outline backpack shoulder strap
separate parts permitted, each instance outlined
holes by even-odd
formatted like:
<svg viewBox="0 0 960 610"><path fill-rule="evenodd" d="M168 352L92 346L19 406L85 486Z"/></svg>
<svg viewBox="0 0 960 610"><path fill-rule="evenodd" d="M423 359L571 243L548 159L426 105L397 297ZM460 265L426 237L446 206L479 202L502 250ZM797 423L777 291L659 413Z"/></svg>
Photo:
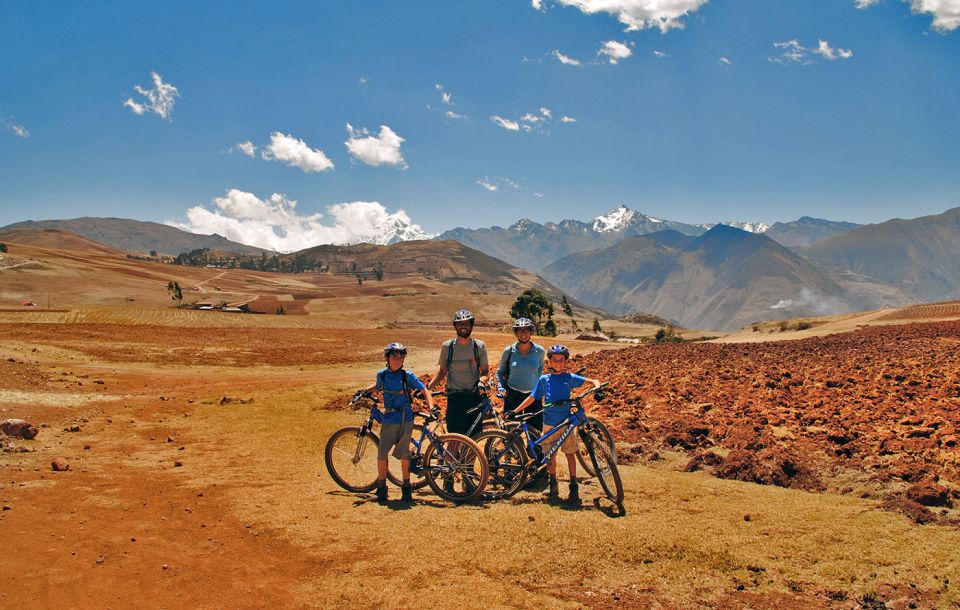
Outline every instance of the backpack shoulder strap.
<svg viewBox="0 0 960 610"><path fill-rule="evenodd" d="M456 342L456 338L449 341L446 366L448 373L451 367L453 359L453 352Z"/></svg>

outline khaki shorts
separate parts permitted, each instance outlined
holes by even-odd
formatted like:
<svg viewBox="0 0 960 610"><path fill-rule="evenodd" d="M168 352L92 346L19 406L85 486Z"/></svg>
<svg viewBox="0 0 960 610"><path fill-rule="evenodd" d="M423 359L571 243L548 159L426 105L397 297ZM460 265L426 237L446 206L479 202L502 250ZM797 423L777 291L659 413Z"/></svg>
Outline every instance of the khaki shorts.
<svg viewBox="0 0 960 610"><path fill-rule="evenodd" d="M561 451L565 454L573 454L577 452L578 438L578 432L575 428L564 441L561 447ZM564 427L559 429L548 438L541 442L544 454L549 452L552 447L563 433L566 428Z"/></svg>
<svg viewBox="0 0 960 610"><path fill-rule="evenodd" d="M401 429L401 423L385 424L382 426L378 451L378 460L383 460L387 459L391 448L395 446L393 456L398 459L410 459L410 447L413 428L413 419L411 416L403 425Z"/></svg>

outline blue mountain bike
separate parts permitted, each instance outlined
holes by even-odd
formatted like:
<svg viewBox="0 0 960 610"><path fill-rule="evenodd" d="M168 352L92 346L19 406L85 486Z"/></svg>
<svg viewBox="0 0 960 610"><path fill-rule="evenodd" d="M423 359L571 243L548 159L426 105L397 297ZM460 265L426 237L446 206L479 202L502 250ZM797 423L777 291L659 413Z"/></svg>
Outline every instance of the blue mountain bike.
<svg viewBox="0 0 960 610"><path fill-rule="evenodd" d="M429 424L440 419L437 410L430 412L418 412L414 415L423 419L424 425L418 425L411 442L411 482L418 488L427 483L437 495L453 502L468 502L480 498L488 481L488 467L486 459L479 447L471 438L457 434L435 434ZM350 401L353 407L368 399L370 408L361 426L349 426L336 431L328 441L325 450L325 462L327 470L335 482L346 490L356 493L365 493L373 490L377 483L377 457L380 439L373 430L374 424L383 422L383 413L378 407L379 399L360 392ZM396 485L402 483L394 472L390 472L388 459L388 476ZM395 471L399 473L399 463Z"/></svg>
<svg viewBox="0 0 960 610"><path fill-rule="evenodd" d="M596 427L587 425L589 419L581 403L584 398L593 394L597 400L603 400L606 383L597 388L592 388L578 396L544 407L569 406L569 414L564 421L542 434L529 426L528 422L537 412L515 414L514 418L519 424L510 430L490 430L481 434L478 441L487 458L490 474L486 497L493 499L511 497L522 487L527 479L546 469L550 459L559 451L564 440L571 434L577 434L589 458L594 473L607 497L622 509L624 493L616 463L608 448L606 441ZM540 444L555 433L559 434L548 452L544 454L540 449ZM531 459L531 454L543 457Z"/></svg>

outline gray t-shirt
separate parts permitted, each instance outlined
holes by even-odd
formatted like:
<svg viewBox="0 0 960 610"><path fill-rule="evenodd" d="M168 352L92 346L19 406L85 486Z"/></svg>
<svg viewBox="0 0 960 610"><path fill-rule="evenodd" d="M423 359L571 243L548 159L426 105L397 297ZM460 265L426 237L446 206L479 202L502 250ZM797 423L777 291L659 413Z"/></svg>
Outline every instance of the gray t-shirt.
<svg viewBox="0 0 960 610"><path fill-rule="evenodd" d="M449 348L454 344L453 358L448 371L447 390L474 390L479 379L478 365L475 358L473 343L476 343L479 360L479 369L488 367L487 349L482 341L475 339L464 345L455 344L457 339L452 339L442 343L438 364L443 367L447 366Z"/></svg>

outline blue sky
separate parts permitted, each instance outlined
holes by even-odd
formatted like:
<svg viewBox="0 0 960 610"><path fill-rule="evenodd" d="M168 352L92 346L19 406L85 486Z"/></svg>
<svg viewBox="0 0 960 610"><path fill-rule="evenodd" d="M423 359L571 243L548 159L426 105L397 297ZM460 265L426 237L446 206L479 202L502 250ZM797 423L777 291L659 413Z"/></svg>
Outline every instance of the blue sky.
<svg viewBox="0 0 960 610"><path fill-rule="evenodd" d="M482 2L318 2L305 3L184 2L6 2L0 12L0 225L27 219L111 216L166 222L263 241L271 231L283 246L362 234L362 225L396 218L399 210L430 234L457 226L505 226L524 216L539 221L594 217L622 203L647 214L690 223L793 220L803 215L865 223L941 212L960 203L960 0L661 0L657 9L644 9L645 0L486 0Z"/></svg>

